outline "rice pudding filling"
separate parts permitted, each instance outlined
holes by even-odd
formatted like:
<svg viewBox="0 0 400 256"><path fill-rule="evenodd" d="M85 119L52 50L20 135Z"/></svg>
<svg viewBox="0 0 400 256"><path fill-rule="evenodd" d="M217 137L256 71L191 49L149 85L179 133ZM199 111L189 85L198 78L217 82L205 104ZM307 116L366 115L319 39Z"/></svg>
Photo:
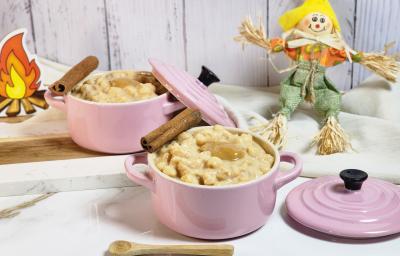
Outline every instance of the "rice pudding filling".
<svg viewBox="0 0 400 256"><path fill-rule="evenodd" d="M274 162L273 156L266 152L263 147L256 142L251 134L243 133L234 133L227 130L223 126L216 125L193 131L194 132L183 132L173 141L163 146L155 155L155 166L162 172L169 176L183 181L188 183L213 186L217 186L242 183L253 180L267 173L271 168Z"/></svg>
<svg viewBox="0 0 400 256"><path fill-rule="evenodd" d="M71 94L79 98L100 103L118 103L138 101L157 97L155 86L150 79L134 71L112 71L104 74L96 75L88 79L81 82L72 89Z"/></svg>

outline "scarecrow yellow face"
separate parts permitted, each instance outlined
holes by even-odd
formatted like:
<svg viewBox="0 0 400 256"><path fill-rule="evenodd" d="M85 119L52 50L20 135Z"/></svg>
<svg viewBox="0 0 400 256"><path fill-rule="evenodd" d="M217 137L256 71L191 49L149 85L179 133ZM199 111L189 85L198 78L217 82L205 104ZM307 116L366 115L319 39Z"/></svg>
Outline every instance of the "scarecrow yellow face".
<svg viewBox="0 0 400 256"><path fill-rule="evenodd" d="M296 28L302 31L312 34L316 36L320 36L332 33L333 29L333 24L330 18L322 13L315 12L309 14L302 19L296 26Z"/></svg>

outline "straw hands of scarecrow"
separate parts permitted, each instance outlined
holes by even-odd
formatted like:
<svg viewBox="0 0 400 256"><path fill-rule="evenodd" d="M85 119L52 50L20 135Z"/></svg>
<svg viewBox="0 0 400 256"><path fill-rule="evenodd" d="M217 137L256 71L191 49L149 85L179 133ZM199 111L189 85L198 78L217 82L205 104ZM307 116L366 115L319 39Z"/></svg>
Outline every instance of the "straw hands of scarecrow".
<svg viewBox="0 0 400 256"><path fill-rule="evenodd" d="M266 49L266 50L270 50L271 46L270 44L270 40L266 37L264 25L262 23L260 18L260 21L258 27L254 26L250 17L248 17L244 20L243 20L239 28L239 35L234 38L235 41L241 43L243 47L247 44L251 43Z"/></svg>
<svg viewBox="0 0 400 256"><path fill-rule="evenodd" d="M400 65L398 61L400 56L399 53L392 55L388 55L388 49L394 46L395 41L385 45L384 51L376 53L363 53L361 59L359 63L371 71L380 76L391 82L396 82L398 76L400 72Z"/></svg>

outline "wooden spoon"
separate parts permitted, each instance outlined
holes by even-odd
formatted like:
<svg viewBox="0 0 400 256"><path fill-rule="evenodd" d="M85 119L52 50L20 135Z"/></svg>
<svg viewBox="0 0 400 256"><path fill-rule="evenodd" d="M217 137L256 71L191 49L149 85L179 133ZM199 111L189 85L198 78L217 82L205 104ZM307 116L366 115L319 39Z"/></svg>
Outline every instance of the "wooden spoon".
<svg viewBox="0 0 400 256"><path fill-rule="evenodd" d="M216 256L233 256L234 247L231 245L216 244L198 245L154 245L140 244L132 242L119 240L120 241L114 241L109 247L109 253L112 255L122 255L126 256L156 254L169 254L192 255L201 255L205 256L209 255Z"/></svg>

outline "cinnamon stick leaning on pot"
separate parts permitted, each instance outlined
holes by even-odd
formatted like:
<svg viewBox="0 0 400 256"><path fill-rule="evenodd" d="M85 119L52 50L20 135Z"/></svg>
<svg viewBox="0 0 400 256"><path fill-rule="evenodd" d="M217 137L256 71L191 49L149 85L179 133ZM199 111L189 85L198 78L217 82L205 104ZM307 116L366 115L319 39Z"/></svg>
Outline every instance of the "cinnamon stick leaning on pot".
<svg viewBox="0 0 400 256"><path fill-rule="evenodd" d="M163 125L149 133L145 136L141 138L141 144L144 150L151 153L156 151L164 145L174 139L178 135L183 132L199 124L202 120L200 111L187 108L172 119Z"/></svg>
<svg viewBox="0 0 400 256"><path fill-rule="evenodd" d="M94 56L88 56L80 62L72 67L63 77L55 82L49 86L49 90L56 95L64 95L68 93L73 87L86 77L93 71L97 68L99 63L98 59Z"/></svg>

